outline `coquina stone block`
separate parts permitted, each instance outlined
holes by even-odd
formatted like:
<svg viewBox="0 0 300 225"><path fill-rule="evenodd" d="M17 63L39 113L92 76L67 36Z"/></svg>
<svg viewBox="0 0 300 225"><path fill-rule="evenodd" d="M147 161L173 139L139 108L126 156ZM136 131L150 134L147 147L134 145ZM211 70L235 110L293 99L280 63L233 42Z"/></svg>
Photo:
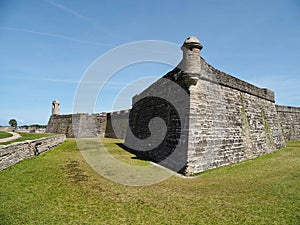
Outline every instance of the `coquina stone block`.
<svg viewBox="0 0 300 225"><path fill-rule="evenodd" d="M52 136L34 140L30 140L22 142L14 143L13 143L9 145L0 147L0 170L6 169L6 168L15 164L25 159L33 157L38 155L49 150L54 147L62 143L66 140L66 136L64 135L55 135L57 136Z"/></svg>

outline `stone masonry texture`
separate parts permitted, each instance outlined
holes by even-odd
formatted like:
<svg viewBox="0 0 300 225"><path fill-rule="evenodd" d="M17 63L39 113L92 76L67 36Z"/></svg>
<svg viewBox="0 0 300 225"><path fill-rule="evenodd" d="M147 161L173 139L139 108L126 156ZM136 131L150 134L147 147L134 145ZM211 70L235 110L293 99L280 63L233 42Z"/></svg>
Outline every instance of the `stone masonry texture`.
<svg viewBox="0 0 300 225"><path fill-rule="evenodd" d="M169 80L165 78L162 78L152 85L139 95L135 96L133 99L133 107L131 110L129 120L129 128L135 136L140 140L144 140L151 137L152 140L146 143L147 147L158 141L162 137L164 137L159 145L148 151L143 151L146 147L143 141L138 141L141 145L136 145L132 152L143 158L153 161L161 165L176 171L180 171L185 166L187 158L188 136L188 127L189 99L187 94L181 93L182 89L180 86L175 86L169 85ZM151 131L149 124L151 120L158 117L163 120L161 122L166 124L166 130L162 129L159 125ZM133 146L133 141L137 142L127 134L125 141L125 146ZM163 96L168 97L168 99L162 98Z"/></svg>
<svg viewBox="0 0 300 225"><path fill-rule="evenodd" d="M128 127L129 110L122 110L117 112L109 113L90 114L82 113L75 114L57 115L51 115L46 129L46 133L50 133L63 134L70 138L79 137L109 137L114 138L125 139L126 132Z"/></svg>
<svg viewBox="0 0 300 225"><path fill-rule="evenodd" d="M192 75L199 78L197 84L190 87L190 113L189 136L188 158L185 174L191 174L252 158L284 148L285 144L275 106L273 93L269 90L258 88L245 82L221 72L217 72L201 58L201 73Z"/></svg>
<svg viewBox="0 0 300 225"><path fill-rule="evenodd" d="M132 109L109 113L87 114L52 115L49 120L46 132L64 134L68 137L108 137L124 139L128 150L145 159L150 160L175 171L188 175L253 158L265 154L270 153L285 147L285 141L292 140L300 140L300 108L295 107L275 105L274 91L264 88L260 88L225 73L208 64L199 54L203 47L195 36L186 39L181 48L183 52L183 58L179 65L141 93L133 97L132 104ZM153 120L158 118L162 119L157 124L165 124L165 128L152 127ZM162 141L157 145L153 144L160 139ZM175 89L169 82L176 84Z"/></svg>
<svg viewBox="0 0 300 225"><path fill-rule="evenodd" d="M9 145L0 147L0 170L2 170L19 162L23 160L40 154L64 142L66 139L65 135L55 135L57 136L52 136L34 140L30 140L22 142L14 143L13 143Z"/></svg>
<svg viewBox="0 0 300 225"><path fill-rule="evenodd" d="M246 82L217 70L207 63L199 54L199 50L202 45L185 42L182 47L183 53L183 59L175 69L163 77L175 82L183 88L189 94L188 105L188 123L186 126L189 131L182 136L173 132L173 136L166 135L164 143L172 142L176 144L180 142L186 143L185 148L181 148L182 154L186 163L180 171L185 174L192 174L225 165L256 157L285 147L285 143L275 105L274 94L271 90L259 88ZM151 104L148 100L136 107L137 99L149 98L153 93L151 86L133 99L133 109L132 111L135 115L142 114L144 118L151 118L159 115L165 117L170 117L172 110L163 111L158 108L159 102ZM135 116L130 117L130 125L132 129L138 130L137 135L143 136L147 135L147 125L141 117ZM168 154L171 148L165 145L155 150L155 154L145 154L147 159L157 162L160 158L164 159ZM165 92L166 88L158 82L152 86L158 85L157 91ZM163 165L169 168L173 170L173 165ZM126 137L125 143L130 142ZM172 127L172 124L167 124L168 127ZM177 93L172 93L175 97Z"/></svg>
<svg viewBox="0 0 300 225"><path fill-rule="evenodd" d="M285 140L289 141L290 140L300 140L300 107L284 106L276 105L276 107L280 123L280 126L282 130Z"/></svg>

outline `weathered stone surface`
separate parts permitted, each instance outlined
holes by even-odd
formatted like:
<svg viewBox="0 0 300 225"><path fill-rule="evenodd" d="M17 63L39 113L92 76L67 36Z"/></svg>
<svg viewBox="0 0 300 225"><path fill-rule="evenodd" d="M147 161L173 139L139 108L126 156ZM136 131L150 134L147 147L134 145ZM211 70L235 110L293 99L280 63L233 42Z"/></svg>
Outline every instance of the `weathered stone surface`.
<svg viewBox="0 0 300 225"><path fill-rule="evenodd" d="M59 115L60 113L60 102L58 100L54 100L52 103L52 115Z"/></svg>
<svg viewBox="0 0 300 225"><path fill-rule="evenodd" d="M51 115L50 120L49 118L48 124L46 128L46 133L51 133L64 134L68 137L72 137L73 136L72 127L72 114L67 114L69 115Z"/></svg>
<svg viewBox="0 0 300 225"><path fill-rule="evenodd" d="M49 120L46 130L46 133L64 134L68 137L109 137L114 138L125 139L128 123L129 110L122 110L117 112L109 113L88 114L84 113L73 114L59 115L52 115Z"/></svg>
<svg viewBox="0 0 300 225"><path fill-rule="evenodd" d="M284 136L285 140L300 140L300 107L284 106L276 105L277 112L279 117L281 129Z"/></svg>
<svg viewBox="0 0 300 225"><path fill-rule="evenodd" d="M66 139L65 135L58 135L56 136L46 137L44 138L33 140L24 141L24 142L15 143L5 146L0 147L0 170L2 170L19 162L23 160L40 154L64 142Z"/></svg>
<svg viewBox="0 0 300 225"><path fill-rule="evenodd" d="M232 77L226 78L227 74L222 74L222 79L227 81L225 86L224 82L218 83L201 77L214 77L212 70L206 69L204 64L196 86L190 86L190 112L189 135L189 141L187 167L185 173L190 174L225 165L256 157L263 154L269 153L278 149L285 147L284 140L277 115L275 105L270 96L263 96L264 90L256 88L249 84L242 86L246 82L240 82L239 86L235 83L231 84Z"/></svg>
<svg viewBox="0 0 300 225"><path fill-rule="evenodd" d="M187 143L181 150L182 157L185 161L184 168L180 171L186 174L191 174L256 157L260 155L272 152L285 146L284 139L274 103L274 93L267 89L262 89L218 70L209 65L199 54L202 47L199 41L195 39L188 46L186 42L182 45L183 59L175 69L163 77L178 84L188 93L189 97L185 102L181 102L182 106L188 108L187 116L188 120L186 127L188 133L177 134L172 130L173 135L167 135L159 147L141 155L148 159L157 162L168 157L170 150L175 146L169 147L164 143ZM137 137L144 138L149 135L148 126L149 118L159 116L165 120L171 116L172 112L171 107L164 111L160 107L161 102L148 100L154 93L159 92L166 94L167 88L159 80L133 99L133 109L130 116L130 128L134 130ZM167 127L173 127L173 122L166 123ZM171 169L175 166L165 165ZM139 107L134 106L139 101ZM176 92L169 94L176 96ZM125 143L130 142L127 137Z"/></svg>
<svg viewBox="0 0 300 225"><path fill-rule="evenodd" d="M105 129L104 134L105 137L112 138L125 139L126 134L128 127L129 120L129 116L130 110L120 110L122 111L118 111L106 114L106 120L107 120Z"/></svg>
<svg viewBox="0 0 300 225"><path fill-rule="evenodd" d="M64 134L68 137L104 137L104 133L106 124L106 114L85 114L78 114L56 115L52 115L49 120L46 130L46 133L51 133Z"/></svg>
<svg viewBox="0 0 300 225"><path fill-rule="evenodd" d="M172 85L170 80L162 77L139 95L133 97L133 107L130 112L128 133L130 130L134 136L126 134L125 145L133 149L131 151L142 157L158 163L161 165L176 171L182 170L186 166L188 139L189 97L185 90L175 83ZM153 126L152 131L150 126L153 119L157 118L161 118L162 122ZM150 141L143 141L147 139ZM165 126L162 125L163 122ZM150 150L145 151L150 148Z"/></svg>

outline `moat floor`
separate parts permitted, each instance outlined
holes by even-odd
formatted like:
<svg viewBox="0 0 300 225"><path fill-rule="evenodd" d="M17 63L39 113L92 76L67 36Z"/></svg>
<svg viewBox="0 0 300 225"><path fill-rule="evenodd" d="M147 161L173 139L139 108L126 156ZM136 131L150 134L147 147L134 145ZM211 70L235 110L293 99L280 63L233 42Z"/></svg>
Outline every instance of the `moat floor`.
<svg viewBox="0 0 300 225"><path fill-rule="evenodd" d="M66 143L46 153L27 160L0 172L0 224L300 224L300 141L289 142L286 149L254 159L208 171L190 179L174 176L162 182L148 186L127 186L115 183L105 179L97 173L86 163L77 147L75 139L69 139ZM149 163L138 159L120 147L121 141L114 139L103 139L104 143L110 153L117 159L125 163L143 166L149 165Z"/></svg>

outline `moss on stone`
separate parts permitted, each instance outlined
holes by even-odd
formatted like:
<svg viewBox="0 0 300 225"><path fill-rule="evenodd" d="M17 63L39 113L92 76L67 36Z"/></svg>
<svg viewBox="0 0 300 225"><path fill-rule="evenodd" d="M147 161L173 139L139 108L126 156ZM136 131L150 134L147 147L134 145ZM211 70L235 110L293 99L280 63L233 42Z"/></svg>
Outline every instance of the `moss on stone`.
<svg viewBox="0 0 300 225"><path fill-rule="evenodd" d="M244 96L240 95L240 100L242 108L241 109L241 113L242 127L242 131L243 129L245 140L244 138L245 144L245 146L244 146L246 154L249 155L251 154L253 146L252 143L251 132L250 125L248 120L247 115L244 98L242 97Z"/></svg>
<svg viewBox="0 0 300 225"><path fill-rule="evenodd" d="M55 125L55 129L54 127L55 132L53 133L59 133L60 123L56 123Z"/></svg>
<svg viewBox="0 0 300 225"><path fill-rule="evenodd" d="M262 117L265 133L267 143L271 148L275 148L275 144L273 138L272 131L268 122L267 121L267 117L264 111L264 109L261 109L262 115Z"/></svg>

